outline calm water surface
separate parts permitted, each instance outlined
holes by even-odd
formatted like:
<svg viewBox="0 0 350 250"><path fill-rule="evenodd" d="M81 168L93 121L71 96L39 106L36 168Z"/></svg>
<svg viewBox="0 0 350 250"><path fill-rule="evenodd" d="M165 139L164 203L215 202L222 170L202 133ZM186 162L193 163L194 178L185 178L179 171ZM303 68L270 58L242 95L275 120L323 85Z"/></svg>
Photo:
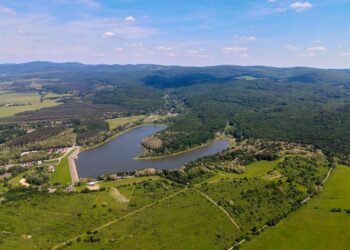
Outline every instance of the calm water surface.
<svg viewBox="0 0 350 250"><path fill-rule="evenodd" d="M179 168L189 162L201 157L215 154L227 148L230 144L226 141L216 141L209 145L195 150L174 156L153 160L136 160L135 157L143 154L143 149L140 145L144 137L149 136L166 128L166 125L145 125L131 130L123 134L100 147L87 151L81 152L76 162L78 173L80 178L95 177L107 173L113 173L125 171L132 171L144 168L173 169Z"/></svg>

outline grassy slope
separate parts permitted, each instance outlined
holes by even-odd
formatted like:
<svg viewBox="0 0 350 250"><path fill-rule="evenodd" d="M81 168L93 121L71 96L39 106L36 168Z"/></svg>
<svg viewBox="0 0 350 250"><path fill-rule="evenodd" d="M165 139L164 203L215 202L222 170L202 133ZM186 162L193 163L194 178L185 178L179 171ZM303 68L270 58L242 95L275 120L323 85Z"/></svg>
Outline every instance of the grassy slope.
<svg viewBox="0 0 350 250"><path fill-rule="evenodd" d="M228 248L229 244L239 235L239 231L220 210L202 196L194 191L189 191L179 194L168 200L159 203L153 207L147 209L142 212L103 229L99 231L100 242L90 243L82 241L79 243L73 243L72 249L223 249Z"/></svg>
<svg viewBox="0 0 350 250"><path fill-rule="evenodd" d="M69 154L62 158L60 163L57 167L55 172L50 175L50 184L53 185L56 183L60 183L62 185L68 185L72 183L69 166L68 159L69 155L73 153L74 152L70 152Z"/></svg>
<svg viewBox="0 0 350 250"><path fill-rule="evenodd" d="M243 245L243 249L321 249L350 249L350 214L346 214L343 210L350 209L350 188L349 184L350 176L350 168L345 166L338 166L334 172L321 195L313 200L303 208L283 221L275 228L269 229L260 236L254 239L253 241ZM333 213L329 210L335 207L343 209L341 213Z"/></svg>
<svg viewBox="0 0 350 250"><path fill-rule="evenodd" d="M214 181L218 181L224 178L225 180L226 178L231 179L243 178L245 177L250 178L255 177L262 176L266 175L266 173L275 168L277 165L282 159L278 159L280 160L272 161L258 161L251 164L246 167L246 172L242 174L229 173L223 172L219 174L212 177L212 178L208 179L209 182Z"/></svg>
<svg viewBox="0 0 350 250"><path fill-rule="evenodd" d="M32 92L34 93L11 93L1 94L0 97L0 105L3 104L25 104L22 106L4 107L0 107L0 117L2 117L11 116L21 112L39 109L58 105L60 104L55 101L51 100L44 100L41 104L40 99L40 95L37 93ZM32 105L27 105L30 103Z"/></svg>
<svg viewBox="0 0 350 250"><path fill-rule="evenodd" d="M146 116L144 115L141 115L137 116L125 117L113 119L107 120L109 125L109 129L112 130L120 126L123 126L129 123L136 122L146 118Z"/></svg>
<svg viewBox="0 0 350 250"><path fill-rule="evenodd" d="M131 200L127 209L125 203L118 202L111 194L110 190L91 193L67 194L63 193L59 194L35 194L0 206L0 249L48 249L54 246L88 231L89 230L93 231L97 227L121 217L154 202L172 194L180 189L163 184L155 188L146 189L139 186L132 188L131 186L118 188L119 192L129 199L131 196Z"/></svg>
<svg viewBox="0 0 350 250"><path fill-rule="evenodd" d="M150 180L154 180L164 179L159 176L141 176L143 177L138 177L132 178L122 179L114 181L108 181L98 182L98 184L100 188L108 188L119 187L124 186L131 185L142 182L143 181ZM87 188L87 185L80 185L82 186L77 186L74 188L76 192L77 191L81 191Z"/></svg>
<svg viewBox="0 0 350 250"><path fill-rule="evenodd" d="M5 205L0 208L0 214L1 218L0 227L0 232L8 232L6 233L0 233L0 249L32 249L36 246L47 247L61 242L73 235L78 234L94 227L117 216L124 206L118 203L106 192L101 192L75 195L55 194L49 196L35 197L28 200L14 202L12 205ZM103 202L108 202L106 207L101 206ZM26 239L26 235L31 235L30 239ZM93 204L97 204L96 208L92 208ZM113 212L107 212L110 207ZM80 217L77 215L81 213Z"/></svg>

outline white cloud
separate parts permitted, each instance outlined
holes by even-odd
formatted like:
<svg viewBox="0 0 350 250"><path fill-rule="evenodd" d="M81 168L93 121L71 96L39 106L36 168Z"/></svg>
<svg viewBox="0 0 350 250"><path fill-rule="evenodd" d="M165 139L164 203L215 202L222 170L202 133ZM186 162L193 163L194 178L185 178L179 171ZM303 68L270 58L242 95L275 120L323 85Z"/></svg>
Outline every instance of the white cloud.
<svg viewBox="0 0 350 250"><path fill-rule="evenodd" d="M243 53L248 51L248 48L242 47L225 47L227 48L222 48L221 51L223 54L240 53Z"/></svg>
<svg viewBox="0 0 350 250"><path fill-rule="evenodd" d="M324 47L320 46L315 46L317 47L312 47L307 49L307 51L312 52L319 52L328 50Z"/></svg>
<svg viewBox="0 0 350 250"><path fill-rule="evenodd" d="M276 2L276 0L268 0L268 2L272 3Z"/></svg>
<svg viewBox="0 0 350 250"><path fill-rule="evenodd" d="M301 54L298 56L303 57L314 57L316 54L312 52L308 52L310 53Z"/></svg>
<svg viewBox="0 0 350 250"><path fill-rule="evenodd" d="M17 30L17 34L20 35L24 35L27 33L25 31L21 30Z"/></svg>
<svg viewBox="0 0 350 250"><path fill-rule="evenodd" d="M313 7L313 5L309 2L295 2L291 4L290 3L290 8L298 12L304 11Z"/></svg>
<svg viewBox="0 0 350 250"><path fill-rule="evenodd" d="M113 32L108 31L104 33L103 36L105 38L110 38L115 36L115 33Z"/></svg>
<svg viewBox="0 0 350 250"><path fill-rule="evenodd" d="M300 46L289 44L285 45L285 47L289 50L293 51L297 51L301 49Z"/></svg>
<svg viewBox="0 0 350 250"><path fill-rule="evenodd" d="M118 52L123 52L123 48L116 48L115 51Z"/></svg>
<svg viewBox="0 0 350 250"><path fill-rule="evenodd" d="M155 48L155 50L164 51L170 51L173 49L171 47L159 46Z"/></svg>
<svg viewBox="0 0 350 250"><path fill-rule="evenodd" d="M139 48L144 46L143 43L139 42L140 43L127 43L126 45L129 47Z"/></svg>
<svg viewBox="0 0 350 250"><path fill-rule="evenodd" d="M16 11L12 9L5 7L1 7L0 5L0 14L9 15L16 15Z"/></svg>
<svg viewBox="0 0 350 250"><path fill-rule="evenodd" d="M323 41L321 40L315 40L311 42L317 44L323 43Z"/></svg>
<svg viewBox="0 0 350 250"><path fill-rule="evenodd" d="M246 36L244 35L240 36L236 35L235 37L234 35L234 38L239 39L241 41L256 41L257 39L256 37L252 35L250 36Z"/></svg>
<svg viewBox="0 0 350 250"><path fill-rule="evenodd" d="M192 57L203 58L207 58L210 56L208 55L202 52L204 52L204 49L192 49L187 51L188 55Z"/></svg>
<svg viewBox="0 0 350 250"><path fill-rule="evenodd" d="M128 16L124 18L125 21L130 22L134 22L137 20L132 16Z"/></svg>
<svg viewBox="0 0 350 250"><path fill-rule="evenodd" d="M249 52L248 54L249 49L244 47L226 47L221 49L221 53L228 55L230 54L241 57L245 58L249 58L250 56Z"/></svg>
<svg viewBox="0 0 350 250"><path fill-rule="evenodd" d="M338 54L341 56L350 56L350 52L343 52Z"/></svg>

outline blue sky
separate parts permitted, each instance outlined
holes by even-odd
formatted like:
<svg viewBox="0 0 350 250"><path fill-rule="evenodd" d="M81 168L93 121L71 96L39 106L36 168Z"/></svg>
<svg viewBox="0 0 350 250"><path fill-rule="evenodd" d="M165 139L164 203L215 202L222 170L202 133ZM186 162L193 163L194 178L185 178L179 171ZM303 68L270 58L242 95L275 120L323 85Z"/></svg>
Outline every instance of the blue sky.
<svg viewBox="0 0 350 250"><path fill-rule="evenodd" d="M14 63L42 60L61 62L72 61L87 63L127 64L150 63L169 65L193 65L197 66L225 64L244 65L264 65L285 67L292 66L307 66L327 68L350 68L350 0L239 0L178 0L174 1L156 0L51 0L0 0L0 63Z"/></svg>

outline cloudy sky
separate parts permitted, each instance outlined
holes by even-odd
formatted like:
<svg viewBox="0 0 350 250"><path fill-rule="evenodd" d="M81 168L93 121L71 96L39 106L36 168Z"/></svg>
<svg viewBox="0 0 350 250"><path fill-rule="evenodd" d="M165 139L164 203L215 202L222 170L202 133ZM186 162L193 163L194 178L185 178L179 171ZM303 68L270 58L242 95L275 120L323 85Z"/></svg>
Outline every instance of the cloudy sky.
<svg viewBox="0 0 350 250"><path fill-rule="evenodd" d="M173 1L159 0L0 0L0 63L15 63L42 60L61 62L72 61L87 63L125 64L152 63L168 65L216 65L221 64L287 66L307 66L327 68L350 68L350 0L248 0L179 0Z"/></svg>

